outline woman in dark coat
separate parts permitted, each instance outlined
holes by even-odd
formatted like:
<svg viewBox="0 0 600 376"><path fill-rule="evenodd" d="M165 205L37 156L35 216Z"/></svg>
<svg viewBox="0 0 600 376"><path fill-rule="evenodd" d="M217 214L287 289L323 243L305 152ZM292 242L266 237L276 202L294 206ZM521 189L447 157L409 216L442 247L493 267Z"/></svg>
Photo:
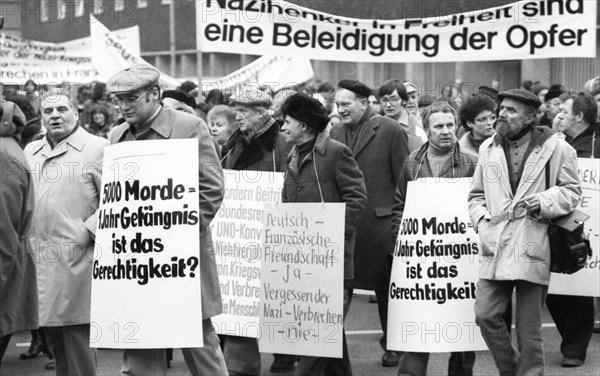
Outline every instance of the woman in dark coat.
<svg viewBox="0 0 600 376"><path fill-rule="evenodd" d="M282 131L287 138L287 143L294 145L284 162L285 170L284 188L282 194L282 202L346 202L344 258L344 318L348 311L352 295L349 282L353 279L353 251L357 224L366 206L367 199L364 178L350 149L341 143L333 140L324 131L329 121L325 108L316 100L304 94L295 94L287 99L282 108L284 119ZM296 369L296 375L320 375L328 368L335 374L352 375L344 332L343 339L343 359L311 357L302 357Z"/></svg>

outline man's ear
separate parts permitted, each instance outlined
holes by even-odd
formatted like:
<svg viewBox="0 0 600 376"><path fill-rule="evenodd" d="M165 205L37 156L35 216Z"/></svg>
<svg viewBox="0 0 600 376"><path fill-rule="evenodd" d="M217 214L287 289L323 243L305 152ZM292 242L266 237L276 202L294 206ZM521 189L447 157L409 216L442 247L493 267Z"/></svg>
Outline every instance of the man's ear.
<svg viewBox="0 0 600 376"><path fill-rule="evenodd" d="M583 112L581 110L579 113L575 115L575 118L577 122L583 122L584 116Z"/></svg>

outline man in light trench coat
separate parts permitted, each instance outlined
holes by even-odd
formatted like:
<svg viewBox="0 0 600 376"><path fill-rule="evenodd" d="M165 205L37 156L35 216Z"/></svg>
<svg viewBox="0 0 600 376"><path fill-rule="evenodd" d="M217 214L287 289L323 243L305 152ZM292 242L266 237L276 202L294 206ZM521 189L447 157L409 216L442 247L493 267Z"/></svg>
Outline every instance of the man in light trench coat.
<svg viewBox="0 0 600 376"><path fill-rule="evenodd" d="M46 137L28 144L25 153L34 179L35 204L31 232L31 242L36 259L39 300L39 324L45 331L49 349L55 359L56 374L68 376L96 376L96 350L90 348L90 319L92 264L94 255L94 242L85 225L86 220L94 221L94 214L99 204L102 159L107 140L90 134L80 127L77 106L66 93L54 93L43 97L41 101L42 121L47 130Z"/></svg>
<svg viewBox="0 0 600 376"><path fill-rule="evenodd" d="M537 96L519 88L499 93L501 102L496 134L485 141L480 148L480 155L469 197L469 211L474 228L478 231L483 249L479 261L479 279L475 306L476 322L493 356L501 375L543 375L544 365L541 329L541 312L550 278L550 247L547 233L548 219L559 217L573 211L581 198L581 190L577 172L577 156L574 149L549 129L533 127L536 111L541 104ZM502 319L502 314L511 299L513 289L516 290L516 323L517 349L512 345L509 333ZM549 174L550 186L546 186L545 174Z"/></svg>

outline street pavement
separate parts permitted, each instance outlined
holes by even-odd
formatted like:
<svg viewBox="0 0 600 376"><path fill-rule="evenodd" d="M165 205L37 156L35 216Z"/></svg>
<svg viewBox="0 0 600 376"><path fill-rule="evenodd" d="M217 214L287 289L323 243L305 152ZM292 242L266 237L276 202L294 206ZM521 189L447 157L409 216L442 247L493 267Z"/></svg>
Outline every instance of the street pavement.
<svg viewBox="0 0 600 376"><path fill-rule="evenodd" d="M396 367L386 368L381 366L382 349L379 344L381 333L376 304L370 304L366 295L355 295L346 322L347 338L354 376L396 376ZM559 365L562 358L559 350L560 337L547 310L544 308L543 323L543 335L546 363L545 376L598 376L600 372L600 334L593 334L585 364L578 368L563 368ZM19 361L19 354L27 350L30 339L29 332L14 334L0 367L0 376L52 376L54 371L44 371L44 365L48 362L48 358L42 356L32 360ZM101 349L98 353L98 376L119 376L122 351ZM490 351L479 351L476 356L474 375L498 375ZM428 370L428 375L440 376L447 375L447 363L449 354L431 354ZM183 376L189 374L180 350L176 350L167 376ZM273 357L269 354L262 354L262 375L292 376L293 372L275 374L268 371Z"/></svg>

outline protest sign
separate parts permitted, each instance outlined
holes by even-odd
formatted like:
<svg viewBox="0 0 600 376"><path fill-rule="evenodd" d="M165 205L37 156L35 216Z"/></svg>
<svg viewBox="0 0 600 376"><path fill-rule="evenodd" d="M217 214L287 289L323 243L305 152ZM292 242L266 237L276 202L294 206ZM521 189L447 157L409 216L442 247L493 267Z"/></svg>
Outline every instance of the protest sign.
<svg viewBox="0 0 600 376"><path fill-rule="evenodd" d="M493 8L421 19L389 20L370 20L342 17L278 0L248 1L240 0L196 0L197 48L204 52L214 52L300 56L311 59L357 62L451 62L481 60L500 60L563 57L566 48L570 57L595 57L596 45L596 1L578 0L555 1L551 0L521 1Z"/></svg>
<svg viewBox="0 0 600 376"><path fill-rule="evenodd" d="M550 277L549 294L568 295L591 296L600 297L600 159L584 158L578 158L578 171L582 189L582 200L577 208L591 217L584 224L585 233L589 240L593 251L592 257L588 259L584 268L573 274L569 275L554 273Z"/></svg>
<svg viewBox="0 0 600 376"><path fill-rule="evenodd" d="M276 203L281 201L281 191L283 187L283 173L263 171L243 171L225 170L225 195L219 211L211 223L211 228L223 305L223 314L213 318L213 323L218 334L223 334L256 338L259 333L259 316L260 276L264 206L268 203Z"/></svg>
<svg viewBox="0 0 600 376"><path fill-rule="evenodd" d="M408 183L406 204L394 252L392 272L389 289L388 326L388 336L387 349L392 350L418 352L449 352L483 350L487 348L475 323L474 307L478 274L479 239L470 222L467 201L470 183L468 178L451 179L426 178Z"/></svg>
<svg viewBox="0 0 600 376"><path fill-rule="evenodd" d="M263 240L260 302L261 314L260 318L261 334L258 344L262 352L342 358L344 238L345 203L286 203L276 205L270 204L266 205L263 217Z"/></svg>
<svg viewBox="0 0 600 376"><path fill-rule="evenodd" d="M91 346L105 348L140 348L199 347L203 346L200 274L200 259L198 183L198 145L196 139L182 139L120 143L105 148L100 206L98 212L95 258L93 262L91 313Z"/></svg>
<svg viewBox="0 0 600 376"><path fill-rule="evenodd" d="M91 42L90 37L82 38L62 43L51 43L35 41L0 33L0 53L1 61L0 80L6 84L24 84L29 78L40 84L55 84L65 81L79 83L87 83L100 78L96 69L92 64L91 55ZM114 31L115 38L120 44L125 45L133 51L139 51L139 26Z"/></svg>

